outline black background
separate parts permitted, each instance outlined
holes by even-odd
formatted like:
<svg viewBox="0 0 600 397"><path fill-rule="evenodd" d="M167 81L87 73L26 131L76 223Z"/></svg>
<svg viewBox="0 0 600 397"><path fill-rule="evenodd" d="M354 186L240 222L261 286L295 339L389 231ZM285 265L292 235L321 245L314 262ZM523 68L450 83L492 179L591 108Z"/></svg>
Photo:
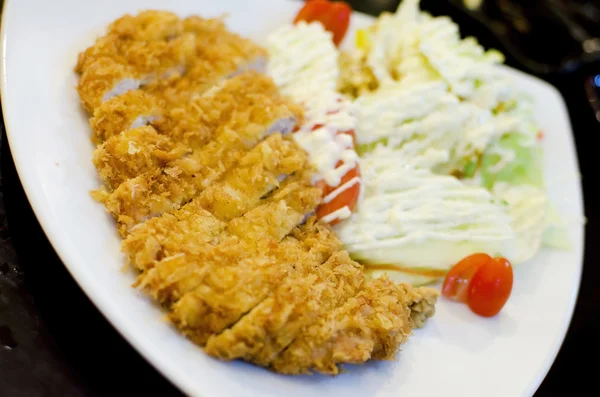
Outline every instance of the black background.
<svg viewBox="0 0 600 397"><path fill-rule="evenodd" d="M30 207L17 176L2 123L0 163L0 396L59 396L134 395L159 394L165 396L179 395L178 391L156 371L113 329L72 279L46 239ZM535 396L556 396L590 394L589 390L595 390L599 355L600 319L598 307L600 307L598 225L598 171L600 124L595 118L584 93L583 82L592 72L600 72L600 68L593 65L583 70L577 70L565 75L546 75L542 76L557 86L567 102L574 131L583 179L586 217L586 247L583 278L575 312L567 337L551 370ZM556 40L561 29L540 23L535 36L512 38L528 55L542 61L556 62L558 51L576 52L576 44ZM448 13L459 22L463 33L477 35L484 45L502 48L502 43L489 34L488 27L473 20L443 0L424 1L424 7L435 14ZM374 14L395 8L396 0L351 1L355 9ZM545 9L541 1L522 1L521 5L527 9ZM508 63L519 68L527 67L509 56ZM449 390L447 395L460 395L460 390ZM469 374L465 374L465 382L469 381ZM515 361L520 359L517 351Z"/></svg>

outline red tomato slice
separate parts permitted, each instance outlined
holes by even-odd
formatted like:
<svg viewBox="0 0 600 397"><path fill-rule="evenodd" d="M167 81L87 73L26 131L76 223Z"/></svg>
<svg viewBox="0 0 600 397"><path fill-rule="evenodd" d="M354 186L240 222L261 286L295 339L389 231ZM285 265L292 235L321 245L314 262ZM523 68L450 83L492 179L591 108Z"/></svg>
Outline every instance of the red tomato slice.
<svg viewBox="0 0 600 397"><path fill-rule="evenodd" d="M513 274L510 262L506 259L501 257L493 258L483 253L477 253L466 257L459 262L450 270L445 279L442 289L442 294L451 299L467 303L472 311L481 316L490 317L498 314L509 298L512 290L513 280Z"/></svg>
<svg viewBox="0 0 600 397"><path fill-rule="evenodd" d="M346 189L330 201L327 203L323 203L317 207L316 212L317 217L320 219L346 206L351 210L352 212L356 205L360 194L360 182L359 182ZM342 178L339 186L333 187L326 185L321 185L324 193L323 196L325 197L336 190L339 187L350 181L356 177L360 177L360 172L358 166L347 172ZM336 219L328 223L331 225L336 225L340 220Z"/></svg>
<svg viewBox="0 0 600 397"><path fill-rule="evenodd" d="M294 23L301 21L311 22L316 21L320 22L326 30L333 34L333 43L337 46L342 42L348 28L352 11L352 9L346 2L332 2L324 0L312 0L306 2L295 18Z"/></svg>
<svg viewBox="0 0 600 397"><path fill-rule="evenodd" d="M446 297L461 302L467 302L469 296L470 284L475 273L484 265L492 259L490 256L484 253L477 253L466 257L457 263L447 274L442 287L442 294Z"/></svg>
<svg viewBox="0 0 600 397"><path fill-rule="evenodd" d="M513 282L513 273L511 264L506 258L494 258L478 270L471 280L471 284L468 303L471 310L477 314L487 317L491 317L499 313L509 298L512 290Z"/></svg>

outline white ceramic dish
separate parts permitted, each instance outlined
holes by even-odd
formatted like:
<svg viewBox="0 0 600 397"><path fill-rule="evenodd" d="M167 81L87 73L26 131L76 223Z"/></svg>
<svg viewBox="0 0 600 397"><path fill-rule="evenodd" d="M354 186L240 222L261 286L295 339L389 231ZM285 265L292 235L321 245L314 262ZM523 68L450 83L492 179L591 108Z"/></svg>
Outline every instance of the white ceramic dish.
<svg viewBox="0 0 600 397"><path fill-rule="evenodd" d="M462 396L531 396L549 369L564 337L576 299L582 266L583 226L574 222L568 229L574 248L571 252L543 250L531 261L517 268L513 295L501 314L493 319L478 318L464 306L440 300L437 314L423 330L417 331L395 361L348 368L348 373L338 377L285 377L242 363L223 363L210 358L161 320L162 312L130 286L133 276L123 274L119 240L111 218L87 193L99 184L91 159L93 149L86 115L80 106L75 88L76 76L72 71L78 52L89 46L109 22L127 12L166 7L182 15L199 14L208 17L230 12L228 24L235 31L259 39L272 29L291 20L301 4L282 0L261 0L248 7L242 0L179 0L167 2L159 0L106 0L101 3L77 0L32 0L25 2L5 1L2 28L1 92L4 115L11 148L22 183L39 221L57 252L76 280L108 319L139 352L186 394L208 397L223 396L389 396L435 396L458 393ZM565 220L582 218L582 198L571 128L563 99L555 89L544 82L516 71L509 71L526 91L537 99L536 116L545 133L546 170L550 197ZM369 22L369 17L354 15L352 30Z"/></svg>

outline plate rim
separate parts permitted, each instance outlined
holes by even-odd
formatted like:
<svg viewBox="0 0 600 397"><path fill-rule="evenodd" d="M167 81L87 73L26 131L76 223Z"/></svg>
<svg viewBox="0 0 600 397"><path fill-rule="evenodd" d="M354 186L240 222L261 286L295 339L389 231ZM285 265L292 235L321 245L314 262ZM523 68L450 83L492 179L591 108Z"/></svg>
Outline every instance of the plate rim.
<svg viewBox="0 0 600 397"><path fill-rule="evenodd" d="M68 244L57 235L58 217L49 216L41 199L45 196L39 190L40 186L35 179L35 173L26 166L24 146L15 143L19 140L13 137L11 117L6 111L5 101L1 101L2 111L7 140L11 151L16 171L28 201L43 232L62 263L78 286L111 325L144 359L148 363L164 376L166 380L183 393L202 397L195 385L188 380L176 366L169 365L168 361L162 361L160 356L153 350L148 349L146 343L132 335L129 328L123 324L122 316L100 295L101 288L95 288L73 255L69 253ZM575 306L579 295L584 264L586 228L582 225L582 235L581 250L578 262L575 288L571 288L571 294L565 321L562 321L562 329L557 334L557 340L544 359L544 365L539 367L537 379L532 379L529 385L529 395L533 395L548 374L563 344L572 322ZM542 85L555 96L566 116L565 122L568 127L569 139L574 148L573 159L576 170L581 174L580 163L575 142L571 119L564 97L555 86L538 77L508 66L503 66L513 72L536 81L537 85ZM11 13L15 0L4 0L0 22L0 53L2 58L0 62L0 97L6 97L7 87L6 62L6 44L8 40L8 30L6 21ZM578 196L583 215L585 216L585 200L581 181L578 181ZM353 15L374 20L375 16L353 10Z"/></svg>

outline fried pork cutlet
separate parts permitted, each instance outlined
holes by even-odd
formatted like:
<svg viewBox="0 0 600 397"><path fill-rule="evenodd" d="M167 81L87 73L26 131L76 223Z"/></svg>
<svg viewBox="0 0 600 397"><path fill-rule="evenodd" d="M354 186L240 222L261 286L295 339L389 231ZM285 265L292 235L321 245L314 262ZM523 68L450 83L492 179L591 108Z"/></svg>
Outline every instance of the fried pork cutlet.
<svg viewBox="0 0 600 397"><path fill-rule="evenodd" d="M112 98L98 106L94 111L93 115L90 119L90 124L93 132L92 139L94 143L99 144L112 137L118 136L122 132L134 128L141 127L161 118L164 112L164 101L141 90L136 89L128 91L121 95Z"/></svg>
<svg viewBox="0 0 600 397"><path fill-rule="evenodd" d="M82 103L90 113L104 102L127 91L139 88L163 78L181 75L186 69L192 58L196 56L195 49L195 36L191 34L186 34L172 40L160 42L142 42L136 41L112 45L107 49L98 52L98 56L93 56L88 59L84 56L82 71L78 85L78 89ZM118 53L112 54L113 47L117 47ZM104 40L110 40L109 36Z"/></svg>
<svg viewBox="0 0 600 397"><path fill-rule="evenodd" d="M171 111L179 116L170 118L168 122L155 124L162 130L160 135L150 127L143 127L111 136L95 153L94 161L107 188L111 191L126 180L163 167L182 167L190 173L202 172L205 180L212 181L208 173L222 173L223 164L227 167L252 145L275 128L283 133L290 132L295 122L300 116L297 109L279 97L275 86L270 78L249 71L226 82L217 90L194 101L179 112ZM135 115L130 115L129 110L149 107L151 103L140 103L135 105L123 108L112 108L115 118L105 114L99 120L104 127L110 124L111 133L118 131L111 127L122 126L125 119L131 121ZM133 90L119 97L111 99L96 109L95 114L116 100L122 101L148 96L140 90ZM106 129L96 135L109 135ZM205 145L216 134L217 138ZM213 163L217 168L208 168ZM221 164L214 162L222 158ZM185 146L191 150L182 150ZM92 123L98 119L92 118ZM264 127L270 123L271 127Z"/></svg>
<svg viewBox="0 0 600 397"><path fill-rule="evenodd" d="M125 234L128 229L150 217L171 211L203 192L207 209L220 219L231 219L244 213L244 208L253 203L278 185L278 178L301 169L307 164L307 156L293 140L285 139L279 134L272 135L248 152L244 152L264 135L269 134L269 126L277 123L281 116L267 124L256 123L243 125L237 130L225 128L214 141L197 155L193 155L170 163L167 168L152 170L123 183L112 193L97 193L96 196L117 219L122 226L121 231ZM225 174L225 182L218 184L212 183ZM211 200L228 200L228 202L215 203ZM243 139L253 135L254 141ZM226 172L237 163L238 166Z"/></svg>
<svg viewBox="0 0 600 397"><path fill-rule="evenodd" d="M194 255L199 254L207 248L206 243L218 244L223 231L228 232L224 235L233 235L242 238L248 237L256 240L269 237L280 241L295 225L300 223L305 214L311 211L314 203L319 201L321 192L310 185L310 173L288 177L273 194L261 201L260 206L247 212L244 216L232 220L228 223L220 221L202 207L199 200L193 200L171 214L167 213L159 217L153 218L135 227L123 242L122 250L126 255L128 262L141 271L149 269L159 260L182 253Z"/></svg>
<svg viewBox="0 0 600 397"><path fill-rule="evenodd" d="M307 251L303 242L288 235L280 244L271 244L267 247L259 247L258 254L249 257L241 255L242 260L219 256L215 261L218 265L212 268L197 287L184 295L173 306L169 317L190 339L203 346L210 336L220 332L237 321L241 317L269 296L270 292L285 281L287 275L293 267L310 260L313 266L318 266L327 259L327 255L332 253L316 248L313 252ZM241 245L244 250L246 244ZM333 241L332 246L337 245Z"/></svg>
<svg viewBox="0 0 600 397"><path fill-rule="evenodd" d="M160 134L150 125L124 131L121 135L113 136L102 144L98 146L94 153L93 162L97 169L100 177L108 188L112 190L128 179L133 178L151 169L158 169L192 151L185 146L176 144L168 137Z"/></svg>
<svg viewBox="0 0 600 397"><path fill-rule="evenodd" d="M183 105L195 96L200 94L220 80L247 70L264 70L266 55L266 50L252 42L226 30L222 21L197 18L188 18L185 23L172 13L148 11L134 16L123 17L110 26L106 35L98 39L94 45L79 55L75 71L81 74L78 89L83 106L91 113L104 102L128 91L142 88L157 99L165 100L169 108Z"/></svg>
<svg viewBox="0 0 600 397"><path fill-rule="evenodd" d="M208 354L227 360L241 358L267 367L274 358L298 336L303 328L312 324L348 299L353 297L360 289L364 281L361 265L351 260L346 251L338 251L322 264L319 257L316 261L309 258L301 258L287 275L283 284L277 287L271 296L256 306L231 328L218 335L213 335L208 341L205 349Z"/></svg>
<svg viewBox="0 0 600 397"><path fill-rule="evenodd" d="M267 76L254 72L246 72L226 80L214 86L202 95L197 96L183 106L170 109L163 118L153 123L156 128L163 133L170 136L175 140L186 144L194 148L200 148L212 139L218 127L236 118L238 113L251 112L256 112L260 109L274 109L281 108L283 117L289 116L298 117L301 113L298 109L281 97L272 79ZM251 121L241 119L240 123ZM262 119L269 118L266 114ZM258 121L258 116L253 118ZM264 111L267 115L269 110Z"/></svg>
<svg viewBox="0 0 600 397"><path fill-rule="evenodd" d="M162 302L172 302L201 283L204 273L214 266L220 266L220 261L214 262L215 255L262 255L261 249L276 244L292 231L319 202L322 194L320 190L311 186L308 178L290 177L289 181L284 182L277 193L264 200L262 204L250 210L243 216L232 220L223 228L217 219L209 215L203 210L192 213L186 207L198 205L196 200L183 207L189 214L176 223L170 223L171 217L167 215L164 222L159 221L153 222L152 229L156 229L157 224L169 224L175 234L173 239L169 238L162 240L153 237L151 245L143 240L150 228L142 225L134 230L124 243L124 250L130 258L134 258L139 269L148 271L140 276L138 282L151 295ZM201 226L196 229L185 229L197 225ZM156 258L166 258L166 259L156 262ZM139 258L144 259L144 263L139 263ZM207 235L216 236L210 240ZM145 254L135 250L145 251Z"/></svg>
<svg viewBox="0 0 600 397"><path fill-rule="evenodd" d="M266 66L267 50L253 42L227 30L224 23L219 19L205 19L195 16L186 18L183 22L185 31L195 34L198 38L196 42L196 56L195 63L191 65L184 77L168 85L158 85L156 89L171 107L181 106L210 88L219 81L247 71L265 72Z"/></svg>
<svg viewBox="0 0 600 397"><path fill-rule="evenodd" d="M128 14L114 21L107 29L107 35L103 36L96 40L95 44L79 54L78 60L75 70L78 73L82 73L86 67L100 57L108 56L117 58L128 64L127 48L131 43L140 42L145 43L153 41L165 42L180 35L184 32L184 23L176 14L165 11L144 11L135 16Z"/></svg>
<svg viewBox="0 0 600 397"><path fill-rule="evenodd" d="M316 322L302 330L302 334L283 352L271 364L276 371L289 374L307 374L313 371L334 375L340 372L339 364L345 363L354 364L361 364L370 359L386 360L392 358L401 344L405 342L411 331L410 310L406 301L406 292L403 286L394 284L386 276L366 283L358 293L333 310L324 313Z"/></svg>

